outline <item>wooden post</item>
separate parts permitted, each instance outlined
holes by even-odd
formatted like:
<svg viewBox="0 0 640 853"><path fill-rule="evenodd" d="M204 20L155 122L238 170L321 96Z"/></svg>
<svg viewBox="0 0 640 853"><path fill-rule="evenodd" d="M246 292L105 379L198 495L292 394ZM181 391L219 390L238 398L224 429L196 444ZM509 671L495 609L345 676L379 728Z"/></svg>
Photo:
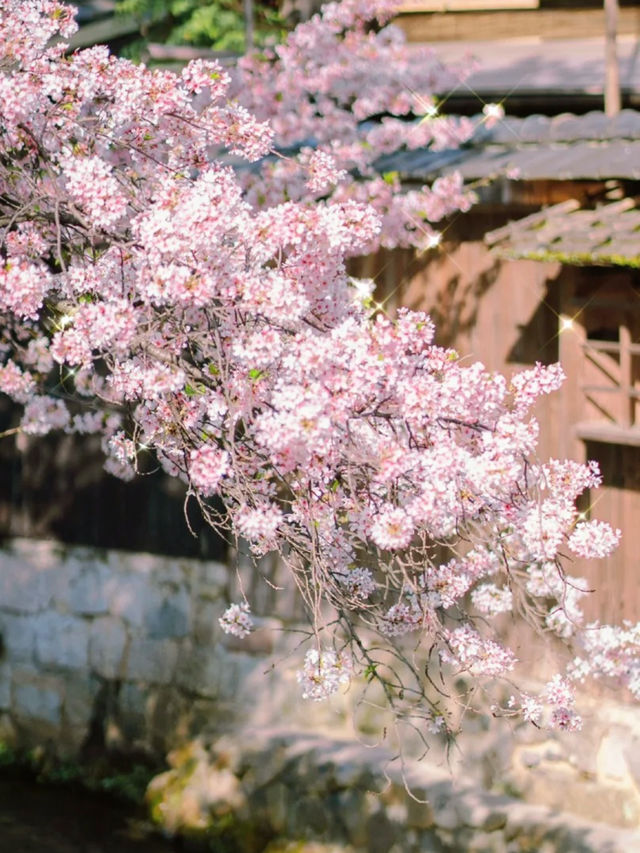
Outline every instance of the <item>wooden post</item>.
<svg viewBox="0 0 640 853"><path fill-rule="evenodd" d="M558 300L558 359L568 377L558 397L557 410L559 417L554 438L562 458L566 457L582 462L586 461L586 445L577 435L575 425L585 420L589 415L586 398L583 388L585 384L585 369L584 346L586 342L586 331L581 311L576 309L574 299L578 294L578 279L577 268L565 266L556 282L559 287ZM558 434L568 429L568 432L558 441Z"/></svg>
<svg viewBox="0 0 640 853"><path fill-rule="evenodd" d="M631 345L632 341L629 326L626 320L619 328L620 354L620 387L623 395L622 408L622 419L621 426L626 427L632 427L634 420L635 401L632 395L633 390L632 361Z"/></svg>
<svg viewBox="0 0 640 853"><path fill-rule="evenodd" d="M245 53L249 53L253 49L254 45L253 18L253 0L243 0L244 23L245 31Z"/></svg>
<svg viewBox="0 0 640 853"><path fill-rule="evenodd" d="M616 39L617 41L618 14L618 0L604 0L605 20L605 78L604 105L606 116L614 116L621 110L621 99Z"/></svg>

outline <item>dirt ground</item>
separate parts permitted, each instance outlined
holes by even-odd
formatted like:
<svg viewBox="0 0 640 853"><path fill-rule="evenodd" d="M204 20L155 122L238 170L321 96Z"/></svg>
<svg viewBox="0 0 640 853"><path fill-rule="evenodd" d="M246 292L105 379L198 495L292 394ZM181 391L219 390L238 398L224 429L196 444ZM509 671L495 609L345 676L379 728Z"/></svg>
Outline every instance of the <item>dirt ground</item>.
<svg viewBox="0 0 640 853"><path fill-rule="evenodd" d="M151 827L135 816L130 808L110 798L69 787L41 785L34 780L1 773L0 778L0 853L171 853L180 849L178 845L153 833Z"/></svg>

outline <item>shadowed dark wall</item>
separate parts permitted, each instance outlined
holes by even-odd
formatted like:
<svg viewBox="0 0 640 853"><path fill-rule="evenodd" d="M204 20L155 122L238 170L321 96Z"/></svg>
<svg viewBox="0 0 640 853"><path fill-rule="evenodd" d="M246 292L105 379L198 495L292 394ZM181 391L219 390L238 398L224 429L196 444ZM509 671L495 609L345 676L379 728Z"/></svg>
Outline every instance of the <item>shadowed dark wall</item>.
<svg viewBox="0 0 640 853"><path fill-rule="evenodd" d="M226 543L203 523L199 510L193 503L188 508L190 524L196 536L190 532L184 516L185 487L182 483L154 469L153 460L147 460L149 472L126 484L105 472L98 439L93 436L53 435L29 440L26 450L19 452L13 435L0 440L0 537L54 538L67 543L180 556L224 559ZM0 399L0 432L17 423L17 415L7 398Z"/></svg>

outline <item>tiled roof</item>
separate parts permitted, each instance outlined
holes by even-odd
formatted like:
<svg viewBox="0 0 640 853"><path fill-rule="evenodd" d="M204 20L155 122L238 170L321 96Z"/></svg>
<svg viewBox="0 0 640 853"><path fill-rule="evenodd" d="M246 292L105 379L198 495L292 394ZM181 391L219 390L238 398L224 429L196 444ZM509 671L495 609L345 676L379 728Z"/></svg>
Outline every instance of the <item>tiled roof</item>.
<svg viewBox="0 0 640 853"><path fill-rule="evenodd" d="M611 118L601 111L593 111L581 116L567 113L550 117L542 115L532 115L525 118L506 118L499 122L487 133L487 137L495 144L513 144L516 140L520 143L565 142L573 142L589 140L601 141L626 139L630 140L640 138L640 111L626 109Z"/></svg>
<svg viewBox="0 0 640 853"><path fill-rule="evenodd" d="M406 151L380 158L376 165L381 172L396 171L404 180L427 180L454 170L460 171L465 180L487 179L507 174L522 180L538 180L607 179L611 178L640 179L640 111L624 110L611 119L602 112L591 112L582 116L567 114L550 117L535 115L524 118L505 118L489 130L481 126L470 143L459 149L435 152L430 150Z"/></svg>
<svg viewBox="0 0 640 853"><path fill-rule="evenodd" d="M507 174L522 180L572 180L587 179L604 180L612 178L629 179L640 179L640 137L637 141L619 140L595 141L568 143L548 143L510 148L490 146L470 157L458 167L464 179L470 180Z"/></svg>
<svg viewBox="0 0 640 853"><path fill-rule="evenodd" d="M485 241L500 257L542 260L556 260L573 265L596 265L640 267L640 210L635 199L627 198L591 209L580 208L580 203L572 199L542 210L525 218L508 224L485 235Z"/></svg>

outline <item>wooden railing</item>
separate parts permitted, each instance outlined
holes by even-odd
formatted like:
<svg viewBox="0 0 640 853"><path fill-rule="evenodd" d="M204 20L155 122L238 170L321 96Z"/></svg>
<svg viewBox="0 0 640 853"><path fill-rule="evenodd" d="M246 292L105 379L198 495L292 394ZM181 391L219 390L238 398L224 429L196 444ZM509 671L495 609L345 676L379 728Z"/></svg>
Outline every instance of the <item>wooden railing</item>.
<svg viewBox="0 0 640 853"><path fill-rule="evenodd" d="M582 343L582 349L586 358L599 372L606 382L602 383L589 382L582 385L581 389L587 400L599 410L602 420L585 422L578 425L578 434L582 439L640 446L640 425L637 418L637 402L640 398L640 390L634 382L634 358L640 357L640 344L633 342L628 327L622 324L619 328L619 341L587 340ZM599 404L596 397L601 394L616 395L614 406L608 407ZM615 368L602 360L601 355L610 356L616 360Z"/></svg>

